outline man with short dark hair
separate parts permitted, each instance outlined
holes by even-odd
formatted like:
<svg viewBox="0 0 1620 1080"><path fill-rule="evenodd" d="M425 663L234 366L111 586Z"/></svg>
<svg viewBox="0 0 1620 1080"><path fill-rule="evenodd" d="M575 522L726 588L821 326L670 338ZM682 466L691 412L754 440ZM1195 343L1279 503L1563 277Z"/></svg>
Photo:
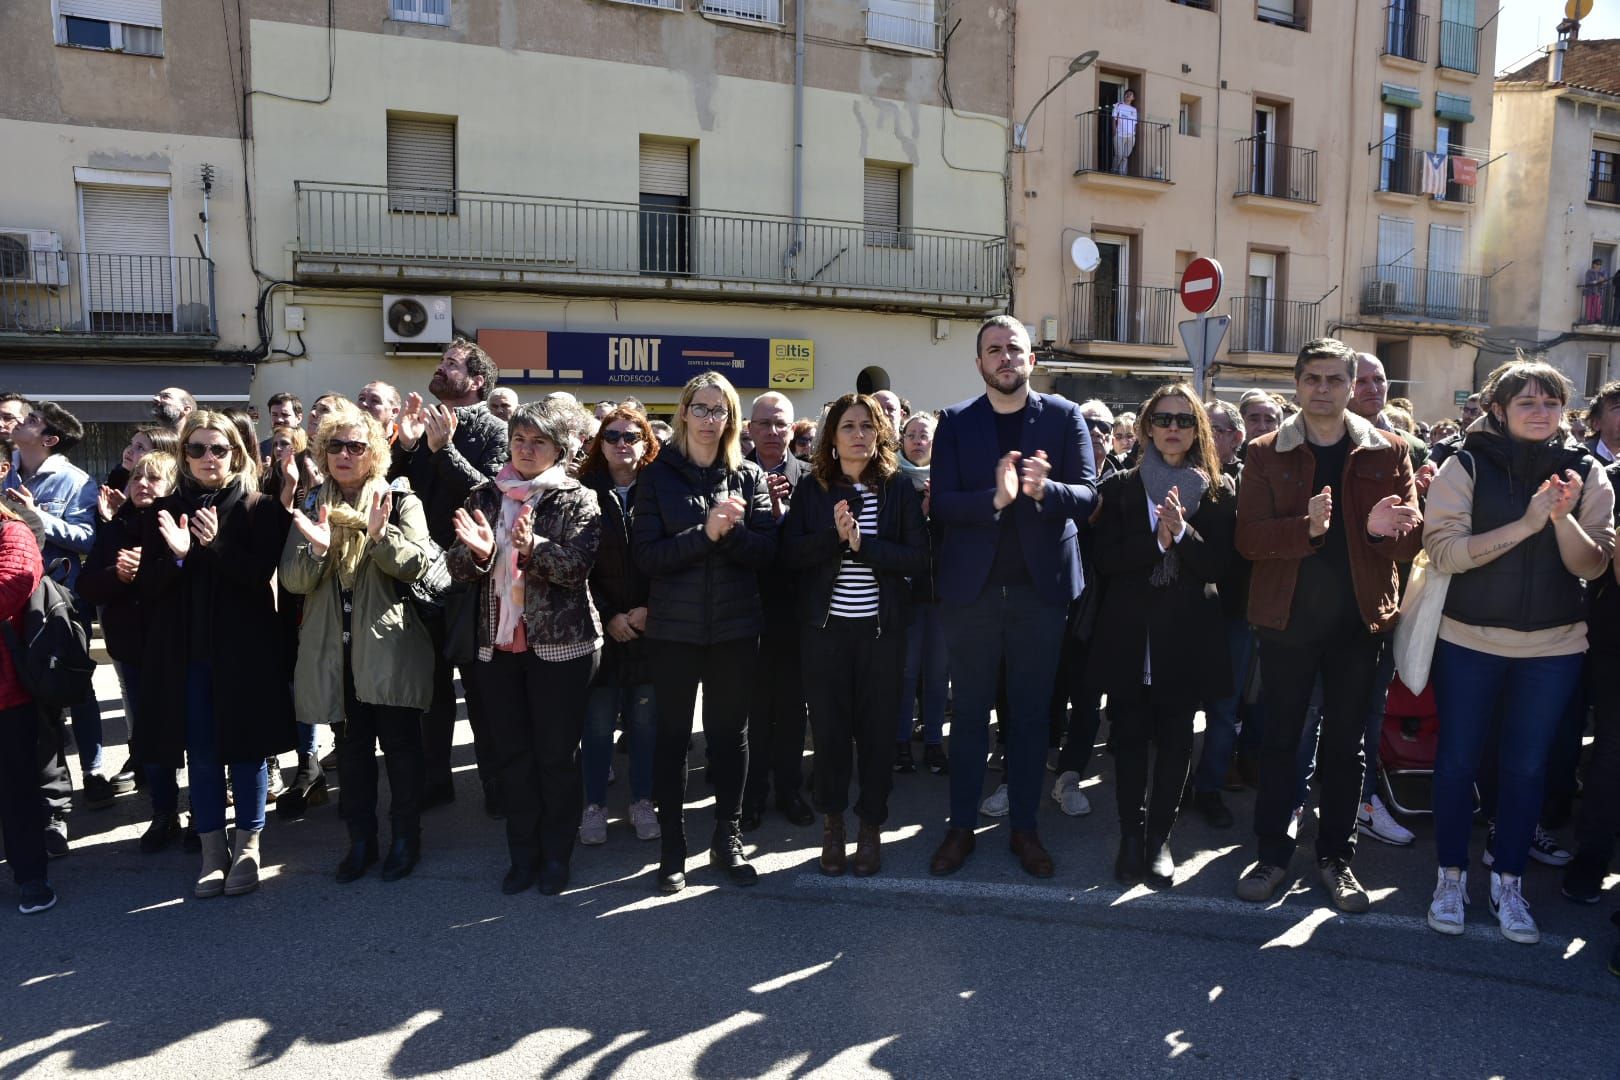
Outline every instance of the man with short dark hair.
<svg viewBox="0 0 1620 1080"><path fill-rule="evenodd" d="M281 392L271 396L267 403L271 430L259 444L259 455L262 463L271 459L275 428L280 427L298 428L302 426L303 414L303 405L298 396L287 392Z"/></svg>
<svg viewBox="0 0 1620 1080"><path fill-rule="evenodd" d="M1483 410L1481 394L1476 392L1467 396L1460 410L1461 426L1464 432L1483 415Z"/></svg>
<svg viewBox="0 0 1620 1080"><path fill-rule="evenodd" d="M178 387L168 387L154 395L151 405L153 418L161 425L171 428L178 434L187 419L196 409L196 400L185 390Z"/></svg>
<svg viewBox="0 0 1620 1080"><path fill-rule="evenodd" d="M1591 399L1587 415L1588 439L1587 445L1595 456L1606 465L1620 460L1620 380L1603 385Z"/></svg>
<svg viewBox="0 0 1620 1080"><path fill-rule="evenodd" d="M1397 562L1410 561L1422 546L1421 522L1408 451L1347 409L1357 368L1357 354L1341 341L1326 338L1309 341L1295 360L1296 392L1303 409L1274 432L1250 443L1239 491L1235 547L1252 565L1248 613L1260 639L1260 662L1266 697L1266 722L1254 828L1259 858L1238 883L1238 896L1252 902L1267 902L1285 882L1296 842L1290 831L1298 781L1296 758L1315 683L1320 675L1324 692L1316 771L1320 820L1316 845L1318 873L1335 907L1344 912L1366 912L1370 898L1351 872L1363 775L1363 731L1382 635L1392 628L1397 612Z"/></svg>
<svg viewBox="0 0 1620 1080"><path fill-rule="evenodd" d="M18 426L26 417L30 409L30 403L24 395L14 392L0 393L0 435L9 438Z"/></svg>

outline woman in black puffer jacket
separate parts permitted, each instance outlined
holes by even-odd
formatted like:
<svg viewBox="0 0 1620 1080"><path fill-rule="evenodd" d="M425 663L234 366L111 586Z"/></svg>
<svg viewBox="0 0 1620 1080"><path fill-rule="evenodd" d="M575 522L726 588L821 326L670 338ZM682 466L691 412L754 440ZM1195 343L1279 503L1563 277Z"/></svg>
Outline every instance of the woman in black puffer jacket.
<svg viewBox="0 0 1620 1080"><path fill-rule="evenodd" d="M743 782L747 772L747 720L751 678L764 617L756 573L771 563L776 549L775 525L763 471L741 458L739 444L740 406L736 391L723 376L710 372L692 378L683 391L670 443L639 476L632 531L635 560L651 581L646 630L658 718L653 787L663 836L657 887L668 893L683 889L686 852L683 811L687 774L687 751L698 684L704 688L704 727L716 794L716 821L710 860L738 884L753 884L757 875L743 855L739 823Z"/></svg>

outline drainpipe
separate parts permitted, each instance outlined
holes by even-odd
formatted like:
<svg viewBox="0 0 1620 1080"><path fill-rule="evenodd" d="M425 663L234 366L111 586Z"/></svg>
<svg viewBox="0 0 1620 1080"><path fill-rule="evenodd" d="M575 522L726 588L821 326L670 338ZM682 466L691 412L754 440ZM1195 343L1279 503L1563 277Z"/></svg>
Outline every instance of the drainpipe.
<svg viewBox="0 0 1620 1080"><path fill-rule="evenodd" d="M803 201L804 103L805 11L809 0L794 0L795 22L793 124L794 142L792 165L792 200L793 240L784 257L784 268L788 278L797 278L796 261L804 246Z"/></svg>

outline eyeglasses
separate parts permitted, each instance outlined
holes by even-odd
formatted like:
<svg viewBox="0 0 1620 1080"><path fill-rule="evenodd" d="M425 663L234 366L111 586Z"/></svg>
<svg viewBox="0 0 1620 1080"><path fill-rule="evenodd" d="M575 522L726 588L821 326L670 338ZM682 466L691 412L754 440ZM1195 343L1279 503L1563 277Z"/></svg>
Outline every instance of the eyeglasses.
<svg viewBox="0 0 1620 1080"><path fill-rule="evenodd" d="M602 431L602 439L609 444L618 444L622 442L633 445L641 441L642 435L639 431L629 430L622 431L614 430Z"/></svg>
<svg viewBox="0 0 1620 1080"><path fill-rule="evenodd" d="M1233 433L1237 430L1232 427L1211 425L1212 432L1218 434L1228 434Z"/></svg>
<svg viewBox="0 0 1620 1080"><path fill-rule="evenodd" d="M364 455L370 448L368 442L333 439L329 439L327 443L327 455L345 455L358 458Z"/></svg>
<svg viewBox="0 0 1620 1080"><path fill-rule="evenodd" d="M1112 426L1110 422L1098 420L1088 420L1087 425L1090 431L1096 434L1106 436L1112 434Z"/></svg>
<svg viewBox="0 0 1620 1080"><path fill-rule="evenodd" d="M1190 413L1178 413L1154 412L1149 419L1153 427L1163 429L1169 429L1172 425L1181 430L1190 430L1196 426L1196 417Z"/></svg>
<svg viewBox="0 0 1620 1080"><path fill-rule="evenodd" d="M689 414L696 419L701 420L713 419L722 423L728 419L729 411L723 406L711 406L700 403L692 403L687 406Z"/></svg>
<svg viewBox="0 0 1620 1080"><path fill-rule="evenodd" d="M200 460L209 455L216 459L222 460L228 458L231 452L229 444L209 443L211 444L187 443L185 449L187 457L193 460Z"/></svg>

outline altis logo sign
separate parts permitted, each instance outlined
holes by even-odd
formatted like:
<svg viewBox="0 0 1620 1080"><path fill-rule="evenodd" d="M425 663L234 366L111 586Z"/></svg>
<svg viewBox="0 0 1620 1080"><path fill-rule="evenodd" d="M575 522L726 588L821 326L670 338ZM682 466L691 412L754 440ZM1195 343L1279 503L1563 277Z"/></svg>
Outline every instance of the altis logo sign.
<svg viewBox="0 0 1620 1080"><path fill-rule="evenodd" d="M771 339L769 384L770 388L787 390L814 389L814 342L807 339Z"/></svg>

